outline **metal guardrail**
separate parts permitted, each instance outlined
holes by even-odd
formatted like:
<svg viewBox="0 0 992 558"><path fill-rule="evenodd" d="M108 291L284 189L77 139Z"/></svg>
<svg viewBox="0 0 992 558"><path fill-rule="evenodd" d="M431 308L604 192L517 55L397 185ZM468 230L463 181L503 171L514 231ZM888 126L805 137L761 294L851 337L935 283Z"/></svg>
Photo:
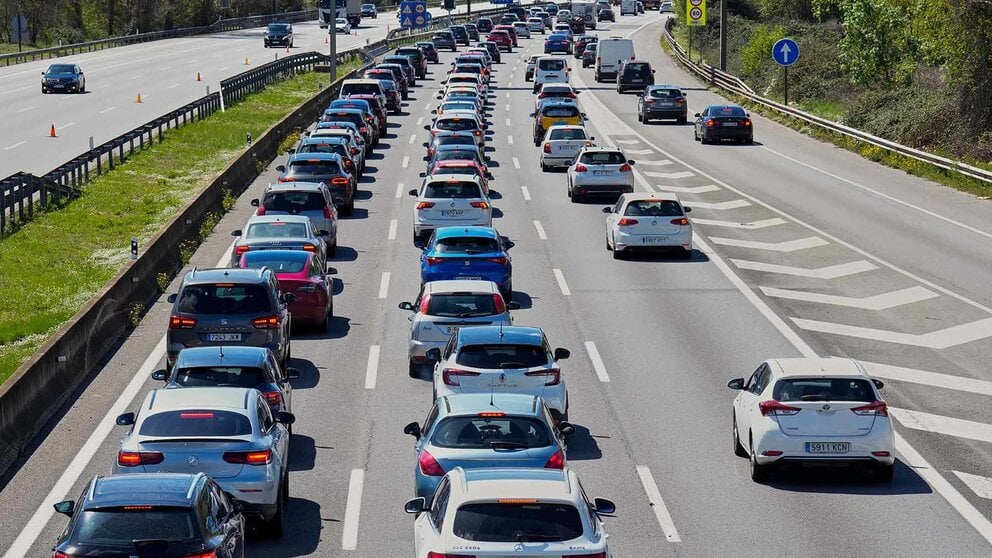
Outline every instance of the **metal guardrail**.
<svg viewBox="0 0 992 558"><path fill-rule="evenodd" d="M0 55L0 62L6 66L42 59L49 59L74 54L133 44L194 35L264 26L273 21L296 22L317 19L317 10L300 11L261 15L242 18L222 19L210 25L128 35L41 49L30 50L18 53Z"/></svg>
<svg viewBox="0 0 992 558"><path fill-rule="evenodd" d="M693 62L671 34L671 28L674 20L670 19L665 24L664 37L681 63L694 73L712 84L741 96L753 102L783 114L878 147L987 183L992 183L992 172L975 166L906 146L830 120L800 110L757 95L753 90L737 77L705 63Z"/></svg>

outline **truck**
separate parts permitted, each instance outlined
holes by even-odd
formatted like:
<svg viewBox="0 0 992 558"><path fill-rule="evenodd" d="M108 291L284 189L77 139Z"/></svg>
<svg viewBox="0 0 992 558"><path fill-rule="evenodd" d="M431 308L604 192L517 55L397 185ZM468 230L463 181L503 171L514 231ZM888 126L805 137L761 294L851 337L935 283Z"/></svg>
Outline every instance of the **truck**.
<svg viewBox="0 0 992 558"><path fill-rule="evenodd" d="M621 0L620 15L637 15L636 0Z"/></svg>
<svg viewBox="0 0 992 558"><path fill-rule="evenodd" d="M348 23L353 29L358 27L361 21L361 4L362 0L319 0L318 5L318 21L319 27L323 29L329 27L335 18L342 18L347 19ZM333 12L331 8L332 2L334 6Z"/></svg>
<svg viewBox="0 0 992 558"><path fill-rule="evenodd" d="M570 9L572 17L581 16L584 21L587 28L595 30L596 28L597 16L596 3L592 1L572 1Z"/></svg>

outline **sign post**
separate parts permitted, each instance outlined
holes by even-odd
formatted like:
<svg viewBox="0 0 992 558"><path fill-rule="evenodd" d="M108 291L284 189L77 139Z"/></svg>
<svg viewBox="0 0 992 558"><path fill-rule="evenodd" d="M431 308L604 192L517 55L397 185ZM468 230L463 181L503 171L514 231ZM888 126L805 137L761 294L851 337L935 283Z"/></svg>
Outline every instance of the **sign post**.
<svg viewBox="0 0 992 558"><path fill-rule="evenodd" d="M692 60L691 52L692 42L692 31L693 27L704 27L706 24L706 4L705 0L686 0L686 24L689 29L689 39L688 58Z"/></svg>
<svg viewBox="0 0 992 558"><path fill-rule="evenodd" d="M792 38L782 38L775 43L772 49L772 57L775 62L783 67L784 77L784 104L789 105L788 94L788 67L796 63L800 56L800 50L797 43Z"/></svg>

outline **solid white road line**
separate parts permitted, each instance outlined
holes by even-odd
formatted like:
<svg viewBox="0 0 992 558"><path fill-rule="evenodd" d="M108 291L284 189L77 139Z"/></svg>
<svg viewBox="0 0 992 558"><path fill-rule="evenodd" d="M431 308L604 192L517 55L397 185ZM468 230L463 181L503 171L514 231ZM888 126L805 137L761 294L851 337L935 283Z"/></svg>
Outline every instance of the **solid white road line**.
<svg viewBox="0 0 992 558"><path fill-rule="evenodd" d="M593 365L594 370L599 380L605 383L610 382L610 379L603 361L594 342L590 341L586 341L584 344L589 357Z"/></svg>
<svg viewBox="0 0 992 558"><path fill-rule="evenodd" d="M168 89L170 89L175 88L180 86L180 84L174 84L169 86L168 85Z"/></svg>
<svg viewBox="0 0 992 558"><path fill-rule="evenodd" d="M860 361L870 376L875 377L925 385L939 388L950 389L988 396L992 396L992 382L952 375L908 368L864 361Z"/></svg>
<svg viewBox="0 0 992 558"><path fill-rule="evenodd" d="M534 220L533 223L537 231L538 237L542 240L547 240L547 235L545 230L539 220Z"/></svg>
<svg viewBox="0 0 992 558"><path fill-rule="evenodd" d="M951 471L979 497L985 499L992 499L992 478L956 471Z"/></svg>
<svg viewBox="0 0 992 558"><path fill-rule="evenodd" d="M395 194L395 198L400 199L402 196L404 188L404 184L402 183L398 183L397 186Z"/></svg>
<svg viewBox="0 0 992 558"><path fill-rule="evenodd" d="M635 468L648 499L649 505L652 509L660 526L668 541L673 543L682 542L670 514L662 498L659 490L648 467L646 466L636 466Z"/></svg>
<svg viewBox="0 0 992 558"><path fill-rule="evenodd" d="M14 149L18 147L27 143L26 139L25 141L21 141L17 143L11 145L4 148L5 151Z"/></svg>
<svg viewBox="0 0 992 558"><path fill-rule="evenodd" d="M411 135L411 136L408 143L412 145L416 140L417 136L415 135Z"/></svg>
<svg viewBox="0 0 992 558"><path fill-rule="evenodd" d="M64 125L59 126L59 129L64 129L75 125L77 123L73 122L69 122L71 123L62 124Z"/></svg>
<svg viewBox="0 0 992 558"><path fill-rule="evenodd" d="M390 272L382 272L381 278L380 289L379 288L378 298L383 299L387 298L390 279Z"/></svg>
<svg viewBox="0 0 992 558"><path fill-rule="evenodd" d="M765 287L758 287L766 296L855 308L877 311L884 310L933 298L940 296L920 285L908 288L863 298L842 296L811 292Z"/></svg>
<svg viewBox="0 0 992 558"><path fill-rule="evenodd" d="M751 203L743 199L736 199L738 200L733 200L721 202L709 202L693 201L690 207L695 208L718 210L731 210L750 206Z"/></svg>
<svg viewBox="0 0 992 558"><path fill-rule="evenodd" d="M409 160L410 160L409 156L404 156L402 160L402 168L407 168L409 164Z"/></svg>
<svg viewBox="0 0 992 558"><path fill-rule="evenodd" d="M678 172L671 173L649 172L645 172L644 174L651 177L657 178L672 179L676 179L689 178L695 176L695 174L691 172L685 171Z"/></svg>
<svg viewBox="0 0 992 558"><path fill-rule="evenodd" d="M890 406L887 411L904 426L911 429L986 442L992 442L992 424L983 423L911 410L896 408Z"/></svg>
<svg viewBox="0 0 992 558"><path fill-rule="evenodd" d="M859 338L934 349L945 349L992 336L992 318L987 318L923 334L913 334L828 322L791 317L790 319L799 327L805 330Z"/></svg>
<svg viewBox="0 0 992 558"><path fill-rule="evenodd" d="M750 222L739 222L716 220L692 218L691 220L693 224L731 228L738 229L758 229L785 224L785 220L778 217Z"/></svg>
<svg viewBox="0 0 992 558"><path fill-rule="evenodd" d="M343 525L342 544L342 550L355 550L357 546L362 494L364 479L364 470L360 469L355 469L351 471L348 494Z"/></svg>
<svg viewBox="0 0 992 558"><path fill-rule="evenodd" d="M218 71L221 72L226 70L230 68L226 66L224 67L218 68Z"/></svg>
<svg viewBox="0 0 992 558"><path fill-rule="evenodd" d="M365 389L373 389L376 387L377 379L377 374L379 365L380 349L380 345L372 345L370 348L366 370Z"/></svg>
<svg viewBox="0 0 992 558"><path fill-rule="evenodd" d="M388 233L388 240L392 241L396 239L398 223L398 220L394 219L390 221Z"/></svg>
<svg viewBox="0 0 992 558"><path fill-rule="evenodd" d="M116 107L109 107L109 108L99 111L99 114L105 114L115 110Z"/></svg>
<svg viewBox="0 0 992 558"><path fill-rule="evenodd" d="M635 145L640 143L640 140L632 139L614 139L615 143L625 145Z"/></svg>
<svg viewBox="0 0 992 558"><path fill-rule="evenodd" d="M638 150L624 149L624 154L632 154L639 155L650 154L654 152L653 150L649 149L640 149ZM692 176L692 173L689 173L689 176Z"/></svg>
<svg viewBox="0 0 992 558"><path fill-rule="evenodd" d="M521 167L520 163L518 158L514 157L512 159L513 164L516 169L520 169Z"/></svg>
<svg viewBox="0 0 992 558"><path fill-rule="evenodd" d="M812 269L757 262L745 260L729 259L733 264L741 269L788 275L821 279L834 279L878 269L874 264L864 260ZM692 220L699 223L698 219Z"/></svg>
<svg viewBox="0 0 992 558"><path fill-rule="evenodd" d="M531 196L529 190L526 186L521 186L521 189L523 197L525 201L531 201Z"/></svg>
<svg viewBox="0 0 992 558"><path fill-rule="evenodd" d="M24 108L17 111L17 113L22 113L27 112L37 107L34 106L31 106Z"/></svg>
<svg viewBox="0 0 992 558"><path fill-rule="evenodd" d="M554 267L553 272L555 277L561 291L564 296L570 296L571 292L560 269Z"/></svg>
<svg viewBox="0 0 992 558"><path fill-rule="evenodd" d="M817 237L810 237L788 241L773 243L734 239L715 237L708 237L715 244L729 246L786 253L817 247L828 245L828 243L821 238Z"/></svg>
<svg viewBox="0 0 992 558"><path fill-rule="evenodd" d="M661 185L659 184L654 186L660 191L663 192L698 194L721 190L720 188L714 185L706 185L694 187L679 187L667 185ZM660 173L643 173L647 175L658 174Z"/></svg>

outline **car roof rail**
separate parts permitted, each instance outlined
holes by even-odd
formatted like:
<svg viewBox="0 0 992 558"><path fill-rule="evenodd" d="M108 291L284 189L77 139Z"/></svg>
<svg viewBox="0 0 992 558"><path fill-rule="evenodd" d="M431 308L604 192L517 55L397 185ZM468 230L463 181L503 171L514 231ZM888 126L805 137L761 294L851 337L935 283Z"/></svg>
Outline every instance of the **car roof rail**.
<svg viewBox="0 0 992 558"><path fill-rule="evenodd" d="M191 279L193 279L197 270L197 267L194 265L189 274Z"/></svg>

